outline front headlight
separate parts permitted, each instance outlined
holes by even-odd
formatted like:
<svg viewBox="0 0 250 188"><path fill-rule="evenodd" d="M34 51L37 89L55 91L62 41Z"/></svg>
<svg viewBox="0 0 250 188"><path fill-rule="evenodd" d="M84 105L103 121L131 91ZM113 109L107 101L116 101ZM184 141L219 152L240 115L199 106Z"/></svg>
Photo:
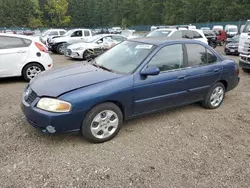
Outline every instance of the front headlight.
<svg viewBox="0 0 250 188"><path fill-rule="evenodd" d="M72 49L76 51L80 50L84 50L84 48L80 47Z"/></svg>
<svg viewBox="0 0 250 188"><path fill-rule="evenodd" d="M65 101L60 100L51 98L41 98L38 103L36 107L46 111L55 112L59 112L57 113L64 112L69 112L71 109L71 104Z"/></svg>

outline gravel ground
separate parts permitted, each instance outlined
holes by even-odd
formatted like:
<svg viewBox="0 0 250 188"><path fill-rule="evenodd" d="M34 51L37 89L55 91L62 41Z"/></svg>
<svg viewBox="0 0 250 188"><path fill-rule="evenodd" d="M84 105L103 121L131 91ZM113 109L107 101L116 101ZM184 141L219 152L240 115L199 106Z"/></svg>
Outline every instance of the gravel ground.
<svg viewBox="0 0 250 188"><path fill-rule="evenodd" d="M101 144L90 144L78 135L60 135L52 136L42 134L28 125L24 119L19 105L22 92L26 84L20 78L0 79L0 184L0 188L11 187L74 187L89 188L100 187L121 188L132 187L145 188L150 187L154 188L183 187L236 187L250 187L250 99L250 74L241 72L241 81L238 87L227 94L223 105L218 110L206 110L196 104L172 110L143 117L126 122L119 135L111 141ZM56 67L64 66L75 63L61 56L52 55ZM223 49L218 47L219 52ZM238 59L233 55L232 58Z"/></svg>

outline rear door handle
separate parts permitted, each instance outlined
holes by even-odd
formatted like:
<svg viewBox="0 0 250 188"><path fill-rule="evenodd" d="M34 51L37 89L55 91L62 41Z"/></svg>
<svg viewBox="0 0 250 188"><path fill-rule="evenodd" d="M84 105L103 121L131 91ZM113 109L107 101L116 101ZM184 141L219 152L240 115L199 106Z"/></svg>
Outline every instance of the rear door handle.
<svg viewBox="0 0 250 188"><path fill-rule="evenodd" d="M182 75L177 77L178 80L182 80L185 79L186 75Z"/></svg>

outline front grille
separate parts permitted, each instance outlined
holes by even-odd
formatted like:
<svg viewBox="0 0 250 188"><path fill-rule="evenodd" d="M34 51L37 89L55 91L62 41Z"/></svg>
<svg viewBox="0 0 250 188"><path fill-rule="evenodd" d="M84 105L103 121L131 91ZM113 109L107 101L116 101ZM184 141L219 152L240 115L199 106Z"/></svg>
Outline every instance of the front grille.
<svg viewBox="0 0 250 188"><path fill-rule="evenodd" d="M35 102L33 101L37 98L37 94L33 91L31 89L31 92L27 97L25 101L30 105L33 103L31 102Z"/></svg>

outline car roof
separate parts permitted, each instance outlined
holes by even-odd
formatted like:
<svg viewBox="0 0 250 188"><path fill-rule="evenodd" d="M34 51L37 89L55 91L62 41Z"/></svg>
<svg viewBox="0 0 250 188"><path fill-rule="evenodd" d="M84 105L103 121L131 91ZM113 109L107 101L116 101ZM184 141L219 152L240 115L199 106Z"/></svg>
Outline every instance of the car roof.
<svg viewBox="0 0 250 188"><path fill-rule="evenodd" d="M172 37L161 36L159 37L148 37L136 38L128 39L128 41L143 43L159 46L161 45L175 42L186 43L190 42L199 44L203 44L203 42L195 40L187 39L176 39Z"/></svg>
<svg viewBox="0 0 250 188"><path fill-rule="evenodd" d="M10 34L4 33L0 33L0 37L1 36L13 37L27 39L32 40L32 37L30 36L21 35L17 34Z"/></svg>

